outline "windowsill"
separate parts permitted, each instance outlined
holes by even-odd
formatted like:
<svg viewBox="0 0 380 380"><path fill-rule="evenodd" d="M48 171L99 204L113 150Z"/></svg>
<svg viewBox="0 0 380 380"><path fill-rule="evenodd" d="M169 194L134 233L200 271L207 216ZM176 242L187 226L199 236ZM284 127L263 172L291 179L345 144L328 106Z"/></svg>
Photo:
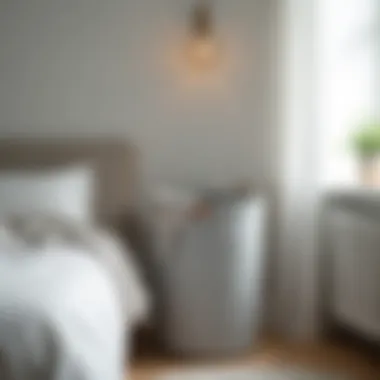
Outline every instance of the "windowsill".
<svg viewBox="0 0 380 380"><path fill-rule="evenodd" d="M334 185L336 186L327 187L324 191L324 193L331 194L352 195L368 197L376 196L380 196L380 186L378 187L373 187L356 184L351 184L353 185Z"/></svg>
<svg viewBox="0 0 380 380"><path fill-rule="evenodd" d="M349 185L345 186L336 186L326 189L324 199L328 205L343 207L359 213L374 217L378 220L380 217L380 187L377 188L367 187L359 185Z"/></svg>

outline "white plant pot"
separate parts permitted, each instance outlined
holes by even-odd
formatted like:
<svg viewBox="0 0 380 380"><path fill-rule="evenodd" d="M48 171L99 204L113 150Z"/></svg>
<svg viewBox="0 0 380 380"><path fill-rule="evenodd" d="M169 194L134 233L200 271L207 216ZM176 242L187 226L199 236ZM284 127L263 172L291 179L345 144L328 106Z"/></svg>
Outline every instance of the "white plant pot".
<svg viewBox="0 0 380 380"><path fill-rule="evenodd" d="M367 187L380 187L380 155L375 157L362 159L359 166L359 175L361 184Z"/></svg>

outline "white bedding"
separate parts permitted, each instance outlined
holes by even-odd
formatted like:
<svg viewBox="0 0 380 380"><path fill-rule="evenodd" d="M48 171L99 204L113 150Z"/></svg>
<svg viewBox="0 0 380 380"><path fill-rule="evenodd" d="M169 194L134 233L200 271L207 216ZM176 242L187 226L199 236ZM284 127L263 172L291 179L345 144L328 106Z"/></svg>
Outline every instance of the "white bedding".
<svg viewBox="0 0 380 380"><path fill-rule="evenodd" d="M41 218L0 224L0 380L121 380L124 376L125 350L130 329L147 315L149 308L149 297L132 259L112 236L97 229L58 222L54 219Z"/></svg>

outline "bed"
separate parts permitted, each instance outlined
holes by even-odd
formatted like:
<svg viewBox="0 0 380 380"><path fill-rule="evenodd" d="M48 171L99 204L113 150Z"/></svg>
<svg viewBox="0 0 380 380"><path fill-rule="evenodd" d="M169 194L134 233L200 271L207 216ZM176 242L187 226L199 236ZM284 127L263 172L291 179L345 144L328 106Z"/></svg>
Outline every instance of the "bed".
<svg viewBox="0 0 380 380"><path fill-rule="evenodd" d="M136 150L133 146L115 141L61 140L28 140L0 140L0 379L6 380L121 380L125 374L125 359L128 355L129 337L134 329L149 317L149 294L129 247L120 242L111 227L133 207L137 186L137 169ZM91 188L91 200L86 194Z"/></svg>

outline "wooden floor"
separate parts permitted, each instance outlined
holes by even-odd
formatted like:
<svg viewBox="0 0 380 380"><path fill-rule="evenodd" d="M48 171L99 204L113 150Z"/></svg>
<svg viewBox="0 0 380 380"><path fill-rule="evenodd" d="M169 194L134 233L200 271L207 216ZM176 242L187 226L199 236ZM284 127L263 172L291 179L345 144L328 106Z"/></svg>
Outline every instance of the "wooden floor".
<svg viewBox="0 0 380 380"><path fill-rule="evenodd" d="M131 368L130 377L131 380L146 380L155 379L157 375L164 374L173 370L191 368L200 365L220 366L221 368L264 367L269 367L294 366L309 369L341 373L348 373L353 379L364 380L380 380L380 359L374 355L361 348L349 346L347 344L339 343L309 344L289 344L274 340L265 340L260 345L248 355L237 359L196 362L189 362L160 357L147 357L143 359L136 359Z"/></svg>

